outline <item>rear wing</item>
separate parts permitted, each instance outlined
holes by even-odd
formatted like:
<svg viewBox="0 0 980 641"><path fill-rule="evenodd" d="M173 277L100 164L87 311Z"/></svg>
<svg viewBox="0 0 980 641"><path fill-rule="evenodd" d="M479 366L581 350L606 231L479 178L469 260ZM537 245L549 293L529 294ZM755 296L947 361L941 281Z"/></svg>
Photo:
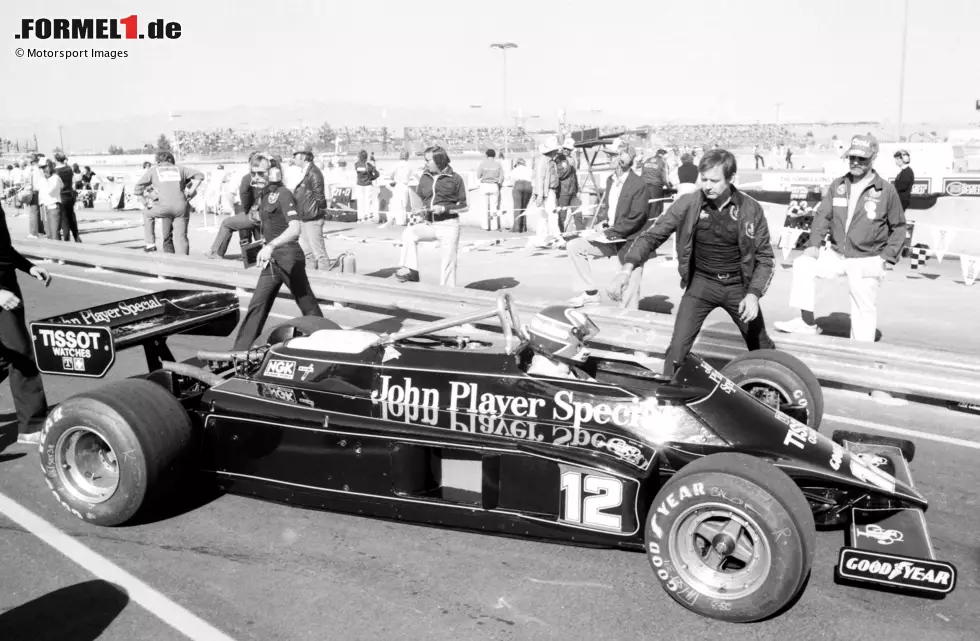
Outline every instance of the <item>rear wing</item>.
<svg viewBox="0 0 980 641"><path fill-rule="evenodd" d="M166 343L167 337L176 334L215 336L228 336L239 323L240 311L238 297L232 292L190 290L165 290L31 322L30 328L35 358L40 371L46 374L101 378L113 367L117 351L143 345L150 370L159 369L161 360L175 360Z"/></svg>

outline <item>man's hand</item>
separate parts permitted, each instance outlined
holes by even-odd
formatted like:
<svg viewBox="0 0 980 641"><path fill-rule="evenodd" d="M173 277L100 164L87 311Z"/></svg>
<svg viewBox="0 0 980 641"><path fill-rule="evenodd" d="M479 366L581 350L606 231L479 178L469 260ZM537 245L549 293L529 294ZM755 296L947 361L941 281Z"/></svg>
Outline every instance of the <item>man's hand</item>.
<svg viewBox="0 0 980 641"><path fill-rule="evenodd" d="M435 205L431 207L431 210L433 214L442 214L446 212L446 207L442 205Z"/></svg>
<svg viewBox="0 0 980 641"><path fill-rule="evenodd" d="M21 303L20 299L14 294L8 290L0 290L0 308L10 311L16 309Z"/></svg>
<svg viewBox="0 0 980 641"><path fill-rule="evenodd" d="M810 257L815 259L819 258L819 247L807 247L804 252L804 256Z"/></svg>
<svg viewBox="0 0 980 641"><path fill-rule="evenodd" d="M616 275L607 287L607 293L610 299L615 302L620 302L623 294L630 280L630 274L620 271Z"/></svg>
<svg viewBox="0 0 980 641"><path fill-rule="evenodd" d="M748 293L740 303L738 310L742 321L747 323L752 321L758 316L759 310L759 298L754 294Z"/></svg>
<svg viewBox="0 0 980 641"><path fill-rule="evenodd" d="M45 269L40 267L34 266L29 272L31 276L43 282L46 288L51 283L51 277L49 273Z"/></svg>
<svg viewBox="0 0 980 641"><path fill-rule="evenodd" d="M259 252L256 257L257 264L260 269L264 269L268 265L272 258L273 248L270 244L265 244Z"/></svg>

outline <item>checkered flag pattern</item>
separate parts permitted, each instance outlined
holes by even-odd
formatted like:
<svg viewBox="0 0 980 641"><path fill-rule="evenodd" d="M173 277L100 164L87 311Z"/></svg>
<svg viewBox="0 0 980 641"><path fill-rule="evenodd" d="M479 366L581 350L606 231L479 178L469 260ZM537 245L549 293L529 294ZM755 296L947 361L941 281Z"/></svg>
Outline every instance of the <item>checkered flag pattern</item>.
<svg viewBox="0 0 980 641"><path fill-rule="evenodd" d="M913 271L917 271L921 267L925 265L928 259L928 248L921 244L917 244L909 249L910 266Z"/></svg>

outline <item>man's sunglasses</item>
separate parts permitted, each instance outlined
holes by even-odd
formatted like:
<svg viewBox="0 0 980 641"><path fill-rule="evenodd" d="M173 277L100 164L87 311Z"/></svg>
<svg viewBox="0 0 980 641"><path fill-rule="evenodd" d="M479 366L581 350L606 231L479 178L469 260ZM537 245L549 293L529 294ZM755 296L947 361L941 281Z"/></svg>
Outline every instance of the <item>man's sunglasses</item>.
<svg viewBox="0 0 980 641"><path fill-rule="evenodd" d="M848 161L851 163L857 163L861 164L870 162L870 158L861 157L851 155L853 156L848 156Z"/></svg>

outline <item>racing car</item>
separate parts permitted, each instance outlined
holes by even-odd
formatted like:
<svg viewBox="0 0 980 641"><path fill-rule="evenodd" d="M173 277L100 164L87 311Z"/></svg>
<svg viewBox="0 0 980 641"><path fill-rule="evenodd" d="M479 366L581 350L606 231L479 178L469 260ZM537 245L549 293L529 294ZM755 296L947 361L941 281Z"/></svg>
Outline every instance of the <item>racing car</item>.
<svg viewBox="0 0 980 641"><path fill-rule="evenodd" d="M820 433L824 397L816 377L795 357L773 349L747 352L719 369L693 353L665 378L652 356L602 344L597 327L583 311L549 306L522 324L507 293L488 309L388 333L342 328L326 318L299 318L283 323L247 351L201 351L193 358L177 363L165 342L173 334L228 336L239 321L239 302L233 293L170 289L33 322L30 328L39 369L48 374L104 377L121 349L143 346L149 372L70 396L51 410L38 446L44 479L63 507L82 521L101 526L120 526L159 506L181 479L215 480L226 491L313 508L589 546L610 546L644 552L664 590L680 605L703 616L731 622L759 621L787 610L802 591L814 561L818 527L845 531L835 581L941 598L956 587L956 568L935 558L924 516L928 501L914 486L909 468L916 449L910 441L850 432ZM493 332L463 333L466 324L494 327Z"/></svg>

